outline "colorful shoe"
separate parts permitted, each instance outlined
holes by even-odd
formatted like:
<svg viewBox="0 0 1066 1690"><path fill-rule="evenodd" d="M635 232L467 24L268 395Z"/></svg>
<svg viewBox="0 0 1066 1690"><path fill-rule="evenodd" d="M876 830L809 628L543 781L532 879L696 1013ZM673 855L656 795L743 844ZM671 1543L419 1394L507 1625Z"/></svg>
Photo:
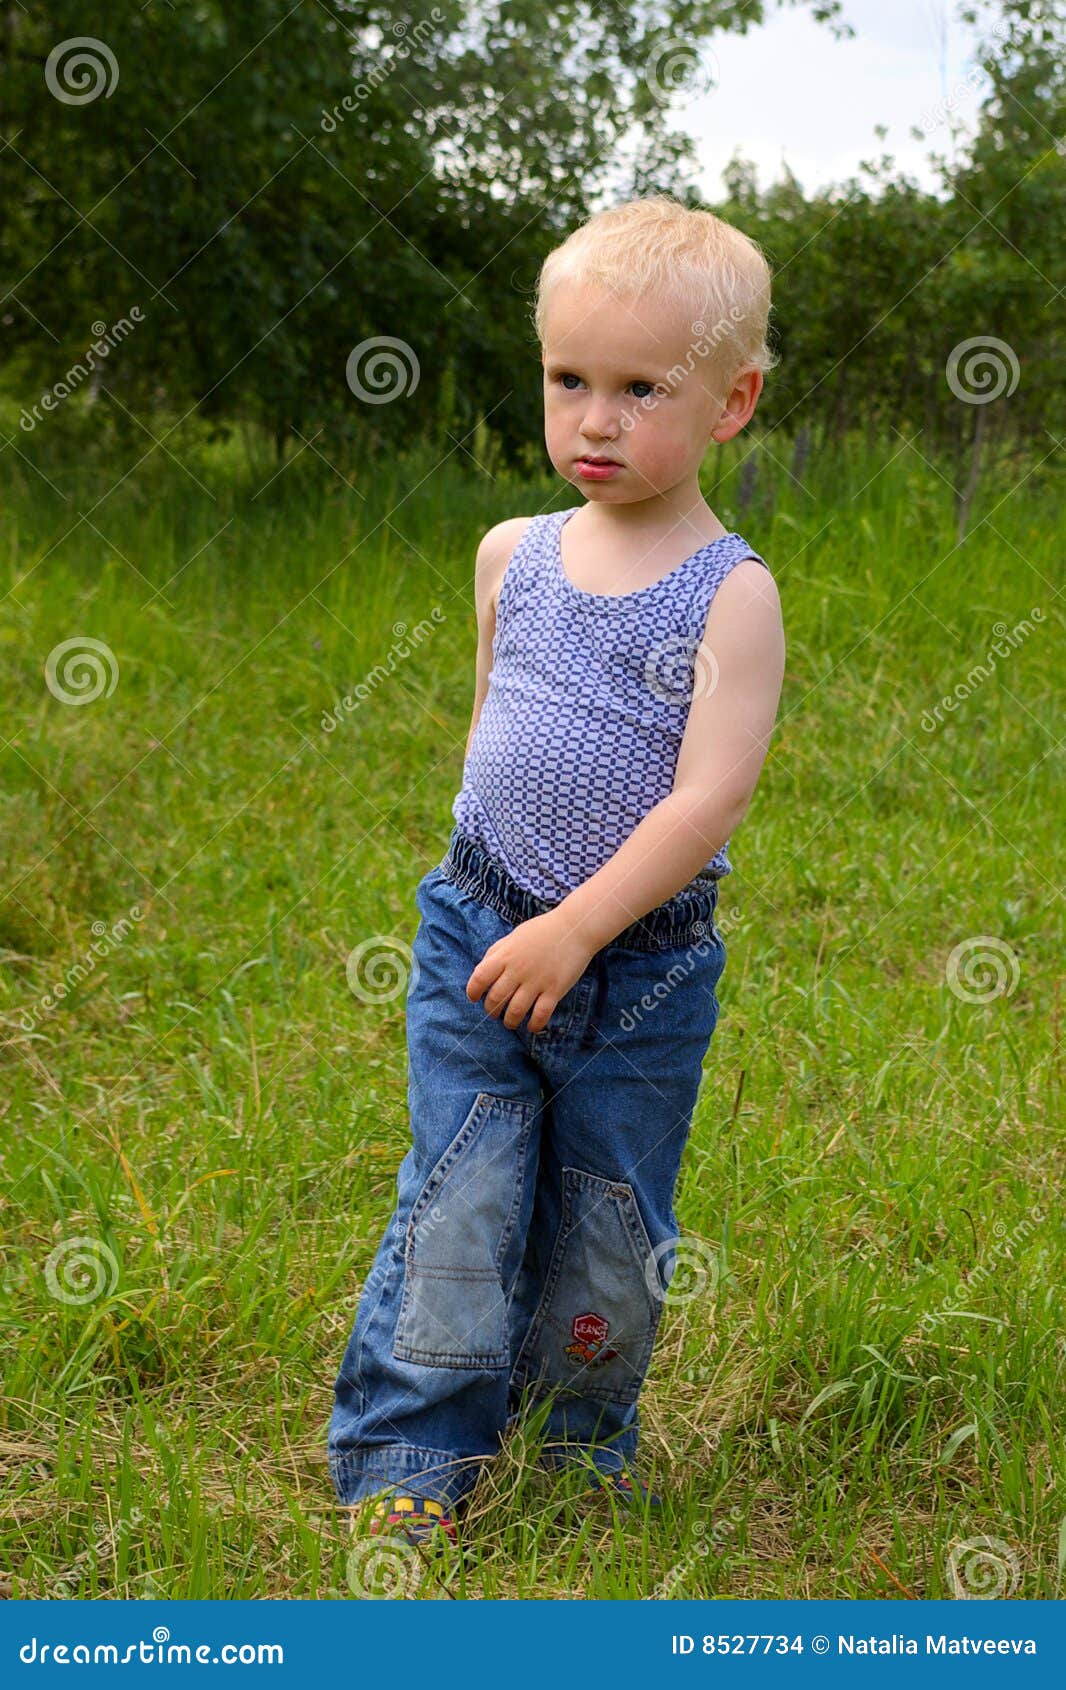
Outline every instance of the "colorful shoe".
<svg viewBox="0 0 1066 1690"><path fill-rule="evenodd" d="M642 1483L619 1471L607 1473L598 1472L589 1478L588 1492L601 1493L605 1492L616 1497L627 1505L637 1507L647 1503L654 1509L662 1506L661 1497Z"/></svg>
<svg viewBox="0 0 1066 1690"><path fill-rule="evenodd" d="M396 1494L377 1504L369 1528L370 1536L376 1536L394 1532L413 1545L432 1543L442 1533L453 1543L458 1543L455 1522L442 1503L433 1498L422 1498L406 1494Z"/></svg>

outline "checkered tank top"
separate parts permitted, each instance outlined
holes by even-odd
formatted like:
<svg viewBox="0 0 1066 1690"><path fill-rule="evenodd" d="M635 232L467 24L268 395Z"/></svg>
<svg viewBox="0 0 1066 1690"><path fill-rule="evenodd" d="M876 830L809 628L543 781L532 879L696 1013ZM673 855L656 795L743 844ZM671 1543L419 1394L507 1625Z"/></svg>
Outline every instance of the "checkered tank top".
<svg viewBox="0 0 1066 1690"><path fill-rule="evenodd" d="M451 814L462 829L502 864L521 887L555 904L604 865L648 812L670 793L693 692L713 684L713 658L700 648L711 598L734 565L749 557L765 563L735 531L703 546L655 584L614 597L575 588L562 567L560 529L580 507L533 516L510 558L499 590L491 675ZM732 872L725 841L695 879L720 878Z"/></svg>

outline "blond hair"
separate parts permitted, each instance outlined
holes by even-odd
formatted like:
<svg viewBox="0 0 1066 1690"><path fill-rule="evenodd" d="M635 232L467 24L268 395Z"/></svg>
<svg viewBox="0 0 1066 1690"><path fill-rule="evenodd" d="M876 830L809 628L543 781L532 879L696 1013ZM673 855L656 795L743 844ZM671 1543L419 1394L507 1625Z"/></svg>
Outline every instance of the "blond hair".
<svg viewBox="0 0 1066 1690"><path fill-rule="evenodd" d="M553 289L562 281L601 285L621 296L647 294L689 311L694 335L709 335L716 350L715 363L733 376L745 367L768 372L780 360L767 341L772 272L758 244L710 211L690 209L665 194L631 200L593 215L547 256L539 273L533 314L537 336L543 347L547 308Z"/></svg>

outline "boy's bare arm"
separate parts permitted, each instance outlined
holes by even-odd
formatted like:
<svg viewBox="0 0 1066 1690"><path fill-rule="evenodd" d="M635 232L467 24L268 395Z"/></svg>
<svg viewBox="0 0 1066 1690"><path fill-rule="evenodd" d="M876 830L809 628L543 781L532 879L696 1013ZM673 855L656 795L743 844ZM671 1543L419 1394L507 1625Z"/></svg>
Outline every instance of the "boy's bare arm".
<svg viewBox="0 0 1066 1690"><path fill-rule="evenodd" d="M478 633L474 703L464 756L465 761L488 689L496 620L496 607L500 584L511 556L530 518L514 518L505 520L486 532L478 547L475 566L475 597Z"/></svg>
<svg viewBox="0 0 1066 1690"><path fill-rule="evenodd" d="M739 563L720 585L711 603L700 648L696 654L694 692L671 793L649 811L608 862L557 906L572 932L584 940L591 954L612 940L622 929L684 888L729 837L747 811L765 758L776 717L784 674L785 646L779 595L770 571L753 559Z"/></svg>

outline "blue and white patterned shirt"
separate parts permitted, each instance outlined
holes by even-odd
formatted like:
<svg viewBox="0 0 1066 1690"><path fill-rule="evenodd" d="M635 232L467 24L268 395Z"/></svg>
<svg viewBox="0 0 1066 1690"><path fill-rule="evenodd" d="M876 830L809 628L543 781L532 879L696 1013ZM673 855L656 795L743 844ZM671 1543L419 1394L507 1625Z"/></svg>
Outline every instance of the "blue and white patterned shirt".
<svg viewBox="0 0 1066 1690"><path fill-rule="evenodd" d="M713 656L700 648L711 598L734 565L749 557L765 563L736 532L706 544L655 584L618 596L588 593L574 586L562 567L560 528L580 507L533 516L509 560L499 591L491 675L451 814L460 827L503 865L522 888L556 903L602 868L651 809L671 792L693 692L714 685ZM726 840L698 876L722 877L732 872Z"/></svg>

